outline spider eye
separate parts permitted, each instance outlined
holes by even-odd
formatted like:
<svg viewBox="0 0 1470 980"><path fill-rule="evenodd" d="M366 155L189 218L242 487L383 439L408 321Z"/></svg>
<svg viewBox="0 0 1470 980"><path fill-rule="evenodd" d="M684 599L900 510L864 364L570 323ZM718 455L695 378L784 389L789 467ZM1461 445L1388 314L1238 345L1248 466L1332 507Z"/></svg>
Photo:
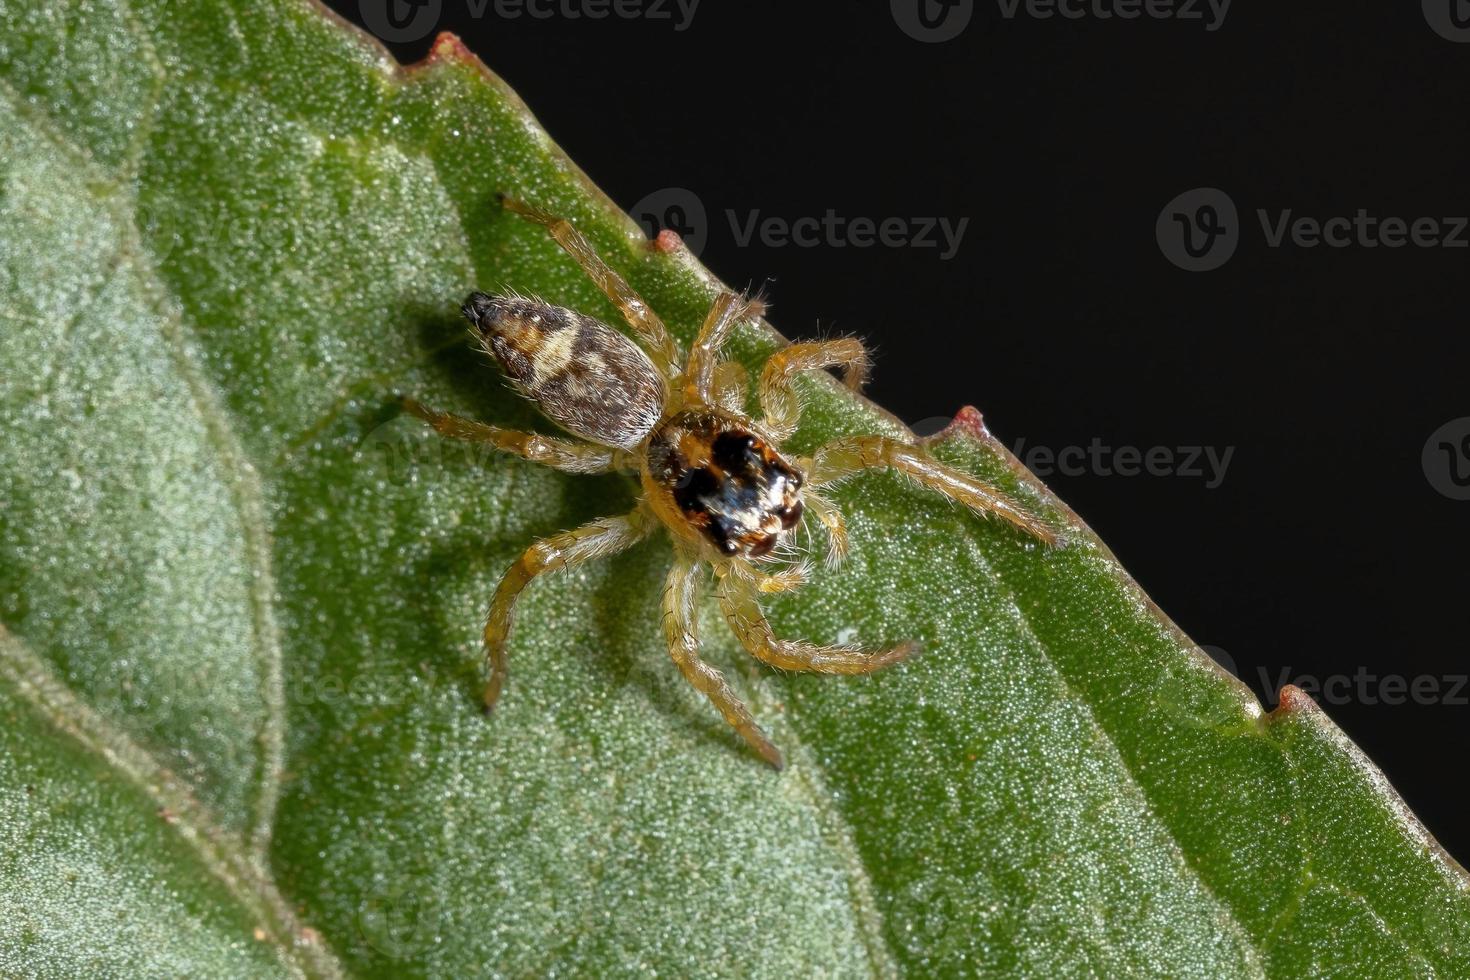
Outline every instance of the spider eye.
<svg viewBox="0 0 1470 980"><path fill-rule="evenodd" d="M711 448L711 457L715 464L728 472L737 473L761 469L764 463L761 451L762 443L756 436L744 432L728 431L720 434L714 439Z"/></svg>

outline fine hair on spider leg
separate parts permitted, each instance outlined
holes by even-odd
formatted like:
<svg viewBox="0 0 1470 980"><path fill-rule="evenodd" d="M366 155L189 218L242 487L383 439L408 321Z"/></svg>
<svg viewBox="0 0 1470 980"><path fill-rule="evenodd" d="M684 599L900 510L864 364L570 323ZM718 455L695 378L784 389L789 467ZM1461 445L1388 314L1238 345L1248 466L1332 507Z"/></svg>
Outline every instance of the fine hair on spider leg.
<svg viewBox="0 0 1470 980"><path fill-rule="evenodd" d="M804 499L812 524L806 526L808 548L816 549L816 533L814 525L820 524L826 539L824 563L828 568L834 568L841 564L847 556L849 545L845 518L839 508L828 498L809 488L804 492Z"/></svg>

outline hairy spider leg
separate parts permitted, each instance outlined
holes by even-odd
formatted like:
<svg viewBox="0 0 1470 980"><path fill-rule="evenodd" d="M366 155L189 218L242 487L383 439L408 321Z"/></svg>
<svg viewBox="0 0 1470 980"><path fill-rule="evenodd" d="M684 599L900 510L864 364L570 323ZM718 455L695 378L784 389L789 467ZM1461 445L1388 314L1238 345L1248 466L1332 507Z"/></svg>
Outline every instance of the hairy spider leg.
<svg viewBox="0 0 1470 980"><path fill-rule="evenodd" d="M686 400L707 404L715 404L714 389L719 354L734 328L741 321L762 315L766 308L764 300L723 292L716 298L691 346L683 374Z"/></svg>
<svg viewBox="0 0 1470 980"><path fill-rule="evenodd" d="M1048 545L1056 545L1059 540L1057 532L1026 511L1022 505L998 489L968 474L934 460L917 447L885 436L870 435L840 439L827 444L817 451L809 473L811 486L822 487L847 478L867 469L884 468L896 470L921 485L959 502L980 513L996 515Z"/></svg>
<svg viewBox="0 0 1470 980"><path fill-rule="evenodd" d="M711 392L712 403L715 407L738 417L745 417L747 410L747 395L750 384L749 375L744 366L739 361L727 360L719 363L716 367Z"/></svg>
<svg viewBox="0 0 1470 980"><path fill-rule="evenodd" d="M583 474L603 473L628 468L625 452L588 442L564 439L500 428L430 408L411 398L401 397L400 402L404 410L428 423L443 437L491 445L500 450L560 471Z"/></svg>
<svg viewBox="0 0 1470 980"><path fill-rule="evenodd" d="M828 538L828 546L826 561L827 567L836 567L846 558L849 548L849 541L845 519L839 509L832 501L808 487L803 491L803 501L806 507L824 527Z"/></svg>
<svg viewBox="0 0 1470 980"><path fill-rule="evenodd" d="M669 574L662 597L662 623L671 658L688 682L709 700L733 729L766 761L778 770L784 766L782 755L754 720L748 709L731 688L721 673L699 657L697 606L700 580L698 563L681 554Z"/></svg>
<svg viewBox="0 0 1470 980"><path fill-rule="evenodd" d="M508 196L501 196L502 205L508 210L545 227L553 239L576 261L583 271L620 311L661 373L667 377L674 377L678 367L678 348L662 320L622 277L607 265L583 235L567 220Z"/></svg>
<svg viewBox="0 0 1470 980"><path fill-rule="evenodd" d="M793 343L773 353L763 367L759 383L759 396L764 416L763 425L778 441L787 439L794 433L801 414L800 402L791 380L800 373L840 366L844 371L844 380L850 389L859 390L866 378L870 363L868 352L857 338L846 337L823 341Z"/></svg>
<svg viewBox="0 0 1470 980"><path fill-rule="evenodd" d="M502 691L508 671L506 648L512 626L515 603L527 585L539 575L568 568L623 551L640 541L656 526L656 522L640 509L623 516L598 519L571 531L561 533L535 542L509 568L500 581L492 600L484 627L484 645L488 671L487 685L484 692L484 704L487 711L493 709Z"/></svg>
<svg viewBox="0 0 1470 980"><path fill-rule="evenodd" d="M738 566L732 564L730 571L721 578L719 589L720 607L729 625L748 652L761 661L782 669L830 674L868 674L914 654L920 648L915 641L905 641L886 648L866 650L850 646L825 646L799 640L777 639L758 601L757 585L738 571Z"/></svg>

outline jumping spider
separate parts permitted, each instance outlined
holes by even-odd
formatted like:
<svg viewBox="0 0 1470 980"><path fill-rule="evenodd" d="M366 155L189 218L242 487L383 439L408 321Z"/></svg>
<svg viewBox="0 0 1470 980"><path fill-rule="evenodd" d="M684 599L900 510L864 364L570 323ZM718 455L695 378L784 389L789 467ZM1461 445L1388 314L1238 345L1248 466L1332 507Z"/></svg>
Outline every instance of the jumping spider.
<svg viewBox="0 0 1470 980"><path fill-rule="evenodd" d="M783 455L777 448L794 433L801 408L791 380L798 373L841 367L851 388L861 386L869 363L863 344L851 337L787 344L766 361L757 384L763 418L746 415L747 374L741 365L718 356L736 323L762 315L761 300L723 292L715 301L685 358L656 313L607 265L569 222L519 201L502 199L506 208L544 227L620 310L639 344L585 314L515 295L471 294L462 308L484 349L495 357L514 386L577 440L507 430L434 410L406 397L402 406L446 437L482 443L570 473L636 472L643 492L634 511L534 542L500 579L483 629L489 677L483 698L487 711L497 703L507 676L506 648L517 598L534 577L618 553L663 527L673 540L674 562L661 597L663 631L676 666L760 756L779 769L783 759L721 674L698 656L697 609L705 563L713 567L720 610L742 644L755 658L779 668L835 674L869 674L916 651L912 641L874 650L777 639L760 607L759 595L794 590L806 581L806 566L783 564L777 552L809 509L827 533L830 562L840 561L849 546L842 514L817 490L872 468L890 468L981 513L993 513L1049 545L1056 543L1056 534L999 490L935 460L910 443L877 434L837 439L807 458Z"/></svg>

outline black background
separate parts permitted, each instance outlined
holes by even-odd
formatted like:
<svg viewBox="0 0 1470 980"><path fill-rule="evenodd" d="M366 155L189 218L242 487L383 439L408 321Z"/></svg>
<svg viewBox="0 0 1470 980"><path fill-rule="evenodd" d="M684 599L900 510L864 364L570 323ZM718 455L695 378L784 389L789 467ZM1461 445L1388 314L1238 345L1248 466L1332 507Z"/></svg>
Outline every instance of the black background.
<svg viewBox="0 0 1470 980"><path fill-rule="evenodd" d="M703 261L730 284L769 283L775 325L790 337L830 329L867 336L880 351L870 396L908 422L926 426L972 402L1003 441L1031 446L1234 447L1222 483L1187 475L1043 474L1187 634L1223 652L1270 707L1281 675L1435 677L1446 694L1466 672L1467 579L1461 559L1470 529L1470 505L1435 491L1420 455L1440 425L1470 415L1465 287L1470 248L1269 247L1256 214L1449 218L1470 214L1465 171L1470 48L1439 36L1417 3L1339 3L1314 10L1237 0L1216 31L1203 20L1003 17L998 0L975 0L968 27L946 43L921 43L903 31L888 3L825 5L702 0L685 30L671 0L668 19L507 18L481 3L445 0L434 26L455 32L524 98L556 141L624 208L669 186L692 189L709 214ZM1355 685L1326 710L1376 762L1454 856L1470 858L1458 789L1470 740L1470 689L1428 704L1391 705ZM933 248L738 245L725 211L741 216L970 219L955 255L945 262ZM1154 232L1159 213L1177 194L1203 185L1223 189L1239 208L1239 250L1216 271L1185 272L1166 261ZM433 37L389 45L402 61L424 57ZM333 7L361 24L356 0L335 0Z"/></svg>

